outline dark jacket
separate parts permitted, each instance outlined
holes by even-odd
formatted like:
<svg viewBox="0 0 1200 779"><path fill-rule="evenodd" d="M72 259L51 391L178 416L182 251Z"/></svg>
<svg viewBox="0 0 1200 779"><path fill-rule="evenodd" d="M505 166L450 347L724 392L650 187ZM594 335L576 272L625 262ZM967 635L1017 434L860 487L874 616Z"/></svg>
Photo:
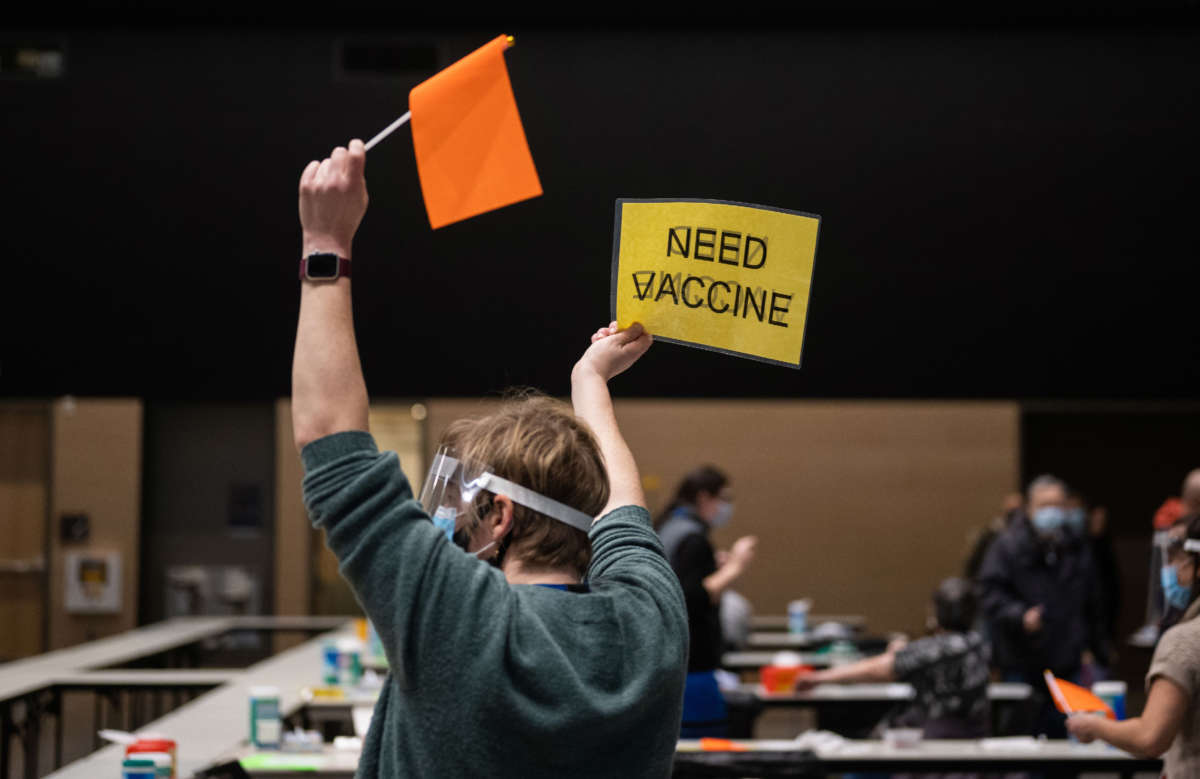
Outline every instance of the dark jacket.
<svg viewBox="0 0 1200 779"><path fill-rule="evenodd" d="M688 672L709 671L719 667L723 646L718 605L714 603L702 581L716 571L715 551L709 539L709 526L686 509L676 509L658 529L668 561L678 577L683 591L686 605L690 640Z"/></svg>
<svg viewBox="0 0 1200 779"><path fill-rule="evenodd" d="M1090 648L1102 664L1108 661L1109 649L1098 579L1088 546L1082 539L1069 538L1053 543L1039 538L1026 518L1021 517L995 539L989 548L980 570L981 603L993 645L993 661L1002 670L1038 676L1047 667L1060 677L1069 677L1079 669L1082 651ZM1038 605L1044 606L1042 631L1029 635L1023 628L1023 617L1027 610Z"/></svg>

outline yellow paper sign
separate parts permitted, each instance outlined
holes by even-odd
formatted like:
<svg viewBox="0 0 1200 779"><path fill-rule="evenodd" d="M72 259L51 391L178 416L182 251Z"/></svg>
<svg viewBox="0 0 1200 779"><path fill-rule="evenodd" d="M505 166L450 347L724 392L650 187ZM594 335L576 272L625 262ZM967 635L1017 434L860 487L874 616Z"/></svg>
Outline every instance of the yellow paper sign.
<svg viewBox="0 0 1200 779"><path fill-rule="evenodd" d="M696 199L617 199L616 206L612 280L612 314L622 329L638 321L657 339L799 368L820 219L812 214L752 204Z"/></svg>

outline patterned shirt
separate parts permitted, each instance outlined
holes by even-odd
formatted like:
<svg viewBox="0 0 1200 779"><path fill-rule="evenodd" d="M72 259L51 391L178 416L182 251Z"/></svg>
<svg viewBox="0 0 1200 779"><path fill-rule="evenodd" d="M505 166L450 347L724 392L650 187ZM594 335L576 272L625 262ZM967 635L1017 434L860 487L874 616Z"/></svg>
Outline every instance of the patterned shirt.
<svg viewBox="0 0 1200 779"><path fill-rule="evenodd" d="M953 737L962 731L962 738L973 732L980 736L987 735L990 718L988 695L990 651L981 636L973 632L963 633L944 633L915 641L898 651L894 658L894 672L897 679L911 684L915 691L915 703L901 719L908 725L927 727L932 724L940 732L927 735Z"/></svg>

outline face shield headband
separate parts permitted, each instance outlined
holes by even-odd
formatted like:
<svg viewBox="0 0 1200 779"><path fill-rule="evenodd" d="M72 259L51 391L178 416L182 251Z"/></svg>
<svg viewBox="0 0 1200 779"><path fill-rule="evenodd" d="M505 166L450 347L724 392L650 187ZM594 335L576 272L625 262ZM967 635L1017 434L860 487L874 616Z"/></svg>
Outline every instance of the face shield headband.
<svg viewBox="0 0 1200 779"><path fill-rule="evenodd" d="M434 457L421 492L420 502L437 527L453 540L456 532L462 530L476 511L476 500L483 491L506 496L515 503L587 533L593 521L592 517L567 505L492 473L486 466L473 465L460 460L450 448L442 447Z"/></svg>

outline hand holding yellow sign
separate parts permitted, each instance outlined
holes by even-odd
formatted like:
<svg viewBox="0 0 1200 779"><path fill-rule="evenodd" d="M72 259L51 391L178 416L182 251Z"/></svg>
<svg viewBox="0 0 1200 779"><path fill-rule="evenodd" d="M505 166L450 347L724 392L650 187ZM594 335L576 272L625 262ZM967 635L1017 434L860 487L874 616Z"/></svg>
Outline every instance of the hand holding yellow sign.
<svg viewBox="0 0 1200 779"><path fill-rule="evenodd" d="M671 199L651 200L619 199L616 204L612 291L613 316L622 328L639 321L658 339L799 368L820 217L771 207L711 200Z"/></svg>

